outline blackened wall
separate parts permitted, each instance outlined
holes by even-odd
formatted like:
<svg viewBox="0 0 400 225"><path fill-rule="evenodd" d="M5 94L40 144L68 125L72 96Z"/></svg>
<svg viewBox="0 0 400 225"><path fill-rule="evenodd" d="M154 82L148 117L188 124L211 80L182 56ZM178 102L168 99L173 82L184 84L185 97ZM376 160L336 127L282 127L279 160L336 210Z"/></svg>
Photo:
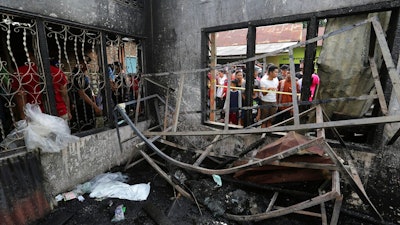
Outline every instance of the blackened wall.
<svg viewBox="0 0 400 225"><path fill-rule="evenodd" d="M11 10L17 10L26 13L39 14L45 17L50 17L75 22L81 24L109 30L134 36L145 36L144 27L145 29L144 20L144 12L146 8L142 0L123 1L121 0L66 0L59 1L49 0L37 0L33 1L29 0L2 0L0 3L0 8L7 8Z"/></svg>

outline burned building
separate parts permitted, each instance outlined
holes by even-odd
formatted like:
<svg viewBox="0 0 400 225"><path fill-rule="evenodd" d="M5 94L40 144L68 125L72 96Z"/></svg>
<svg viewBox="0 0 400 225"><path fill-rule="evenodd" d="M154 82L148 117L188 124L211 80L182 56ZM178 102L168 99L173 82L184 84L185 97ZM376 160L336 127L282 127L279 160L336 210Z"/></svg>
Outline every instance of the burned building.
<svg viewBox="0 0 400 225"><path fill-rule="evenodd" d="M225 214L234 221L257 221L288 214L309 207L336 200L330 218L332 224L337 224L341 203L340 180L346 180L377 221L399 222L397 187L400 157L397 151L400 118L398 114L399 84L399 1L370 0L366 1L304 1L300 2L280 1L190 1L90 0L85 2L72 0L58 2L43 0L37 2L4 0L0 4L0 72L1 78L0 105L2 149L0 153L1 167L1 201L0 216L6 224L25 224L49 213L55 196L116 166L132 167L132 158L142 156L151 164L152 160L145 151L154 152L168 163L191 172L210 175L235 174L235 178L246 176L253 182L261 177L251 178L254 171L270 166L321 170L318 179L326 178L332 183L328 193L318 193L310 206L307 200L292 208L272 209L252 215ZM225 70L228 76L226 85L230 86L232 70L240 67L246 80L251 81L258 65L265 73L269 63L281 64L278 56L284 56L295 80L295 71L302 69L302 88L289 94L293 96L291 120L262 129L252 118L252 98L254 83L248 82L241 88L244 98L240 108L242 124L230 124L227 114L220 118L215 99L218 86L215 82L217 70ZM67 115L69 127L78 140L56 153L31 148L25 145L24 136L16 136L14 132L25 115L19 101L21 96L26 96L25 102L38 104L44 113L56 116ZM257 28L281 24L302 27L298 40L274 43L274 47L258 46ZM224 61L218 61L218 32L245 29L245 34L241 37L246 54L238 58L232 57ZM153 142L172 148L195 151L199 158L193 162L183 162L177 157L162 152ZM60 113L59 101L63 92L54 84L54 68L61 70L67 81L63 83L70 103L65 103L67 114ZM261 150L292 133L297 141L302 134L302 141L264 155ZM321 161L300 161L292 157L315 145L320 148L315 154L325 158ZM230 161L212 169L203 164L204 159L215 156ZM310 88L316 68L320 79L320 85L310 100ZM34 212L25 209L24 201L39 202L42 207ZM176 183L172 182L175 189L190 200L191 195ZM244 151L253 155L243 161L231 159L245 156ZM256 144L269 139L264 148L256 149ZM301 47L304 51L298 57L295 49ZM378 197L383 191L389 203ZM226 102L231 97L228 87ZM324 33L318 33L320 27L324 27ZM393 211L382 216L381 211ZM336 147L345 150L338 154ZM324 218L323 212L318 212L319 217ZM22 174L25 179L15 178ZM275 33L290 31L282 29Z"/></svg>

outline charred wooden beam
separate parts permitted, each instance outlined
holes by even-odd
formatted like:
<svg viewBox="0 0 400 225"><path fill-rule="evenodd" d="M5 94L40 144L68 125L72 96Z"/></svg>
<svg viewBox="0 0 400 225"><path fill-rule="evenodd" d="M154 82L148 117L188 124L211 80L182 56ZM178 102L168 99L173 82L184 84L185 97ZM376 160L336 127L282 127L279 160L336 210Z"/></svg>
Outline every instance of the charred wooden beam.
<svg viewBox="0 0 400 225"><path fill-rule="evenodd" d="M196 131L174 132L143 132L144 135L149 136L157 135L176 136L186 136L215 135L219 135L248 134L266 133L277 132L282 132L302 130L306 130L326 128L337 127L347 127L363 125L367 125L385 123L400 122L400 117L397 115L393 115L391 116L387 116L367 118L354 119L334 121L328 122L309 124L292 125L277 127L272 127L252 129L229 130L227 131Z"/></svg>

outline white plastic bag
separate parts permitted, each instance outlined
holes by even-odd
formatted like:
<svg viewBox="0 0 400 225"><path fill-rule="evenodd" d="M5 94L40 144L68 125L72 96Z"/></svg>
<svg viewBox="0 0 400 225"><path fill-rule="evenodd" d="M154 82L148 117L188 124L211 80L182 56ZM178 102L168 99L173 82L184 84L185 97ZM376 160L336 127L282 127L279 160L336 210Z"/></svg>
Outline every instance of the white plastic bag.
<svg viewBox="0 0 400 225"><path fill-rule="evenodd" d="M101 174L97 176L90 181L76 187L76 192L81 194L86 193L90 193L90 198L115 198L131 200L136 201L141 201L146 200L150 192L150 183L145 183L130 185L124 182L128 181L128 176L124 175L120 172L114 173L107 173Z"/></svg>
<svg viewBox="0 0 400 225"><path fill-rule="evenodd" d="M141 201L146 200L150 192L150 183L145 184L145 183L131 185L117 181L113 181L115 182L110 182L100 183L93 189L89 196L92 198L114 198L125 199L135 201Z"/></svg>
<svg viewBox="0 0 400 225"><path fill-rule="evenodd" d="M63 149L67 147L69 143L73 143L78 141L80 137L73 136L67 123L62 118L42 113L38 105L34 105L27 103L24 109L27 123L25 128L22 128L24 136L25 144L28 150L39 148L44 152L58 152Z"/></svg>

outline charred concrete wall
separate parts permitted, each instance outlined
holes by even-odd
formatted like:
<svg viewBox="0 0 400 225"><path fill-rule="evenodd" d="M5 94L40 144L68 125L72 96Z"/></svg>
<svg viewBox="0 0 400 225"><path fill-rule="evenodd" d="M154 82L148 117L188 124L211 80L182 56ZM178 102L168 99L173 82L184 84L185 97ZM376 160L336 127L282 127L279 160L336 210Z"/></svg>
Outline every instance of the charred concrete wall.
<svg viewBox="0 0 400 225"><path fill-rule="evenodd" d="M100 28L108 29L136 36L144 36L144 32L145 28L144 23L145 8L143 0L121 1L123 0L88 0L84 1L76 0L65 0L61 1L45 0L29 1L31 0L1 0L0 7L5 7L11 10L17 10L34 14L39 14L45 17L51 17L79 23L84 25L93 26Z"/></svg>
<svg viewBox="0 0 400 225"><path fill-rule="evenodd" d="M100 174L116 166L124 166L126 162L137 153L135 146L141 141L138 137L132 138L134 136L133 132L129 126L125 126L120 128L121 141L128 140L122 144L122 149L120 149L116 130L114 129L80 138L78 142L70 145L59 153L43 153L41 159L43 169L46 182L46 190L49 195L54 196L60 193L74 189L77 184L83 183ZM149 126L148 122L143 122L138 124L138 129L143 130Z"/></svg>
<svg viewBox="0 0 400 225"><path fill-rule="evenodd" d="M166 72L197 69L202 67L201 50L201 34L202 28L212 27L244 23L251 21L270 19L275 19L281 17L294 17L303 14L312 13L348 7L354 7L369 4L376 4L386 1L375 0L361 1L363 0L349 1L342 0L334 1L319 1L316 5L316 1L308 0L299 2L295 1L283 1L279 0L267 1L248 0L220 1L212 1L208 0L192 1L178 0L174 1L152 0L152 16L153 20L152 33L152 53L150 69L154 72ZM201 73L194 74L186 74L183 92L183 102L181 110L187 110L192 111L201 110ZM173 75L166 78L157 78L159 82L173 88L178 88L178 81L179 76ZM200 121L200 116L192 116L188 121L198 124ZM343 10L343 14L348 13Z"/></svg>

